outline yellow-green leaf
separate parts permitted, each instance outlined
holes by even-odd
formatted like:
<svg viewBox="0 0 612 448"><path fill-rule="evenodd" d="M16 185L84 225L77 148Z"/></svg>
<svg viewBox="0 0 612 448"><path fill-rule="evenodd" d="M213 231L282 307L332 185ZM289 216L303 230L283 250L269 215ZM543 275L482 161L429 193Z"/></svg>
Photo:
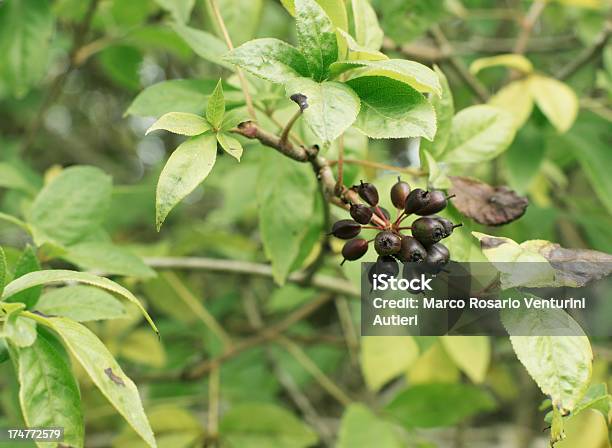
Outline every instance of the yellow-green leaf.
<svg viewBox="0 0 612 448"><path fill-rule="evenodd" d="M209 99L206 111L206 119L214 129L219 129L222 123L225 112L225 102L222 84L220 79Z"/></svg>
<svg viewBox="0 0 612 448"><path fill-rule="evenodd" d="M537 75L532 75L528 81L529 90L535 101L538 107L544 114L555 128L561 133L563 133L570 129L576 119L579 108L579 104L578 99L574 91L566 84L553 78Z"/></svg>
<svg viewBox="0 0 612 448"><path fill-rule="evenodd" d="M474 60L470 66L470 71L472 74L476 74L482 70L491 67L502 66L518 70L524 73L531 73L533 70L533 65L525 56L517 54L503 54L490 57L481 58Z"/></svg>
<svg viewBox="0 0 612 448"><path fill-rule="evenodd" d="M243 152L243 148L241 144L238 140L227 133L221 132L217 134L217 139L223 150L233 157L240 162Z"/></svg>
<svg viewBox="0 0 612 448"><path fill-rule="evenodd" d="M170 112L161 117L146 131L145 135L147 135L151 132L162 129L178 134L190 136L193 136L201 134L211 129L210 125L204 118L192 113L178 112Z"/></svg>
<svg viewBox="0 0 612 448"><path fill-rule="evenodd" d="M485 379L491 358L491 346L488 336L442 336L441 342L449 356L462 371L475 383L482 383Z"/></svg>
<svg viewBox="0 0 612 448"><path fill-rule="evenodd" d="M516 129L522 127L529 118L533 109L533 98L529 90L529 80L518 80L510 83L501 89L489 100L489 104L499 108L507 112L512 115L514 123Z"/></svg>
<svg viewBox="0 0 612 448"><path fill-rule="evenodd" d="M362 343L361 347L360 362L365 381L369 389L375 391L379 389L390 380L406 372L417 358L419 354L419 349L413 337L409 336L395 336L379 337L371 336L361 338Z"/></svg>

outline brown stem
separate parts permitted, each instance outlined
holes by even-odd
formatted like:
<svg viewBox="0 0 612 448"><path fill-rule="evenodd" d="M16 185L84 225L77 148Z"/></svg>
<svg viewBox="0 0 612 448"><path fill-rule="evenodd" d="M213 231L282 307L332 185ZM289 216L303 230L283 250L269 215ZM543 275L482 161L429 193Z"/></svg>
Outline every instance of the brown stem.
<svg viewBox="0 0 612 448"><path fill-rule="evenodd" d="M521 54L525 53L533 29L539 17L545 8L547 2L544 0L538 0L533 2L527 14L521 24L522 28L521 32L518 37L513 52L516 54Z"/></svg>
<svg viewBox="0 0 612 448"><path fill-rule="evenodd" d="M301 109L295 113L287 123L283 129L280 138L280 144L284 146L287 142L292 128L296 121L298 120L302 113Z"/></svg>
<svg viewBox="0 0 612 448"><path fill-rule="evenodd" d="M344 156L344 139L342 134L338 140L338 149L337 172L337 177L336 192L342 191L343 185L343 178Z"/></svg>

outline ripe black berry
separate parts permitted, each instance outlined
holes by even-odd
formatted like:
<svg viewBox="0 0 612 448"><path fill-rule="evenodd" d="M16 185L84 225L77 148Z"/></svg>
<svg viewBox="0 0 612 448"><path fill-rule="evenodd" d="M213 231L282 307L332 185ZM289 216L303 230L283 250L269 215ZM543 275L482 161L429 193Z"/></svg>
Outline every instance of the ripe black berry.
<svg viewBox="0 0 612 448"><path fill-rule="evenodd" d="M426 263L432 266L437 267L441 267L445 265L449 262L450 256L449 251L447 247L440 243L436 243L429 247L427 252Z"/></svg>
<svg viewBox="0 0 612 448"><path fill-rule="evenodd" d="M401 246L400 250L396 256L399 260L405 263L412 262L421 262L427 257L427 252L423 246L416 238L409 236L403 236L401 240Z"/></svg>
<svg viewBox="0 0 612 448"><path fill-rule="evenodd" d="M371 270L374 269L376 274L385 274L392 277L397 277L399 271L399 267L397 261L391 256L378 256L376 263L372 266Z"/></svg>
<svg viewBox="0 0 612 448"><path fill-rule="evenodd" d="M408 183L402 181L398 175L398 182L394 184L392 188L390 193L392 202L395 207L399 209L404 209L408 195L410 194L410 187Z"/></svg>
<svg viewBox="0 0 612 448"><path fill-rule="evenodd" d="M345 220L340 220L335 223L332 228L331 234L338 238L345 239L349 239L353 238L359 234L361 230L360 224L352 220L348 219L343 219Z"/></svg>
<svg viewBox="0 0 612 448"><path fill-rule="evenodd" d="M373 212L368 206L361 204L351 204L350 209L350 214L353 219L357 222L364 225L368 224L372 218Z"/></svg>
<svg viewBox="0 0 612 448"><path fill-rule="evenodd" d="M378 254L382 256L391 255L398 253L401 247L401 238L396 234L390 231L382 231L376 235L374 245L375 243L375 249Z"/></svg>
<svg viewBox="0 0 612 448"><path fill-rule="evenodd" d="M358 259L362 257L366 253L368 249L368 241L362 238L358 238L346 242L343 247L342 251L342 255L345 260L353 261Z"/></svg>
<svg viewBox="0 0 612 448"><path fill-rule="evenodd" d="M454 229L454 228L462 226L464 224L454 224L449 220L445 218L435 215L431 217L439 221L443 226L445 230L445 237L449 236L453 233Z"/></svg>
<svg viewBox="0 0 612 448"><path fill-rule="evenodd" d="M406 200L404 209L406 214L410 214L415 213L420 210L424 207L429 204L430 198L429 192L419 188L412 190L408 196Z"/></svg>
<svg viewBox="0 0 612 448"><path fill-rule="evenodd" d="M360 197L367 203L372 206L376 206L379 201L379 197L378 192L376 188L373 184L369 183L365 183L361 181L360 185L356 186L357 191Z"/></svg>
<svg viewBox="0 0 612 448"><path fill-rule="evenodd" d="M446 232L444 226L437 219L429 217L420 217L411 224L412 234L420 243L426 247L436 243L446 236Z"/></svg>
<svg viewBox="0 0 612 448"><path fill-rule="evenodd" d="M421 216L430 215L436 213L444 209L447 205L447 199L446 195L443 191L436 190L429 192L429 202L423 207L413 212Z"/></svg>

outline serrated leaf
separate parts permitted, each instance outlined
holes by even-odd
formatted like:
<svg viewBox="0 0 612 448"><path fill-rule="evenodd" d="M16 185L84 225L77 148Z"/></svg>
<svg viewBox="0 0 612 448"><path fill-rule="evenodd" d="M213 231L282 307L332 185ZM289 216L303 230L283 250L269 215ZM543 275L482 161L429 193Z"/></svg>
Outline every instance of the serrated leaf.
<svg viewBox="0 0 612 448"><path fill-rule="evenodd" d="M106 273L104 274L130 276L144 278L155 276L155 272L144 263L142 259L125 249L121 247L108 242L85 242L66 247L66 253L62 255L62 258L84 269L97 270Z"/></svg>
<svg viewBox="0 0 612 448"><path fill-rule="evenodd" d="M377 51L382 45L384 37L384 33L380 26L374 9L367 0L351 0L356 39L359 44L370 50Z"/></svg>
<svg viewBox="0 0 612 448"><path fill-rule="evenodd" d="M356 60L340 61L332 64L331 68L332 74L336 76L347 71L357 68L359 76L382 76L397 80L407 84L420 92L430 92L440 96L442 88L437 74L427 66L414 61L398 59L383 59L381 60Z"/></svg>
<svg viewBox="0 0 612 448"><path fill-rule="evenodd" d="M265 447L270 448L305 448L315 445L318 440L316 433L291 413L277 405L264 403L244 403L232 407L224 414L219 427L228 445L232 447L249 448Z"/></svg>
<svg viewBox="0 0 612 448"><path fill-rule="evenodd" d="M491 345L488 336L442 336L440 340L448 355L454 362L470 379L473 383L481 383L485 380L491 358Z"/></svg>
<svg viewBox="0 0 612 448"><path fill-rule="evenodd" d="M548 309L537 310L533 309L527 310L505 310L501 313L502 321L509 333L513 348L518 358L541 389L543 393L550 396L554 406L560 409L569 411L573 410L576 404L583 396L590 382L592 370L592 350L588 339L579 326L564 310ZM562 328L559 335L538 336L537 331L547 331L556 328L558 319L566 324L570 325L572 329ZM582 336L564 336L569 331ZM529 336L530 332L536 332L534 336Z"/></svg>
<svg viewBox="0 0 612 448"><path fill-rule="evenodd" d="M40 81L46 73L49 59L49 48L54 28L54 19L49 2L36 0L20 0L0 3L0 75L15 95L20 97L26 94L29 89Z"/></svg>
<svg viewBox="0 0 612 448"><path fill-rule="evenodd" d="M120 414L150 447L156 447L155 439L144 411L138 391L131 379L127 376L102 342L89 330L83 325L65 318L55 317L51 318L41 318L49 327L59 334L64 343L102 393Z"/></svg>
<svg viewBox="0 0 612 448"><path fill-rule="evenodd" d="M46 315L66 317L78 322L85 322L121 318L126 316L125 306L112 295L105 291L91 286L79 285L73 285L54 289L42 295L36 306L36 310L41 312Z"/></svg>
<svg viewBox="0 0 612 448"><path fill-rule="evenodd" d="M427 150L435 157L439 157L445 150L449 140L454 112L454 102L452 93L446 77L436 64L434 70L439 79L441 90L440 95L432 96L430 101L435 111L437 122L437 129L435 137L432 142L425 140L421 140L421 147Z"/></svg>
<svg viewBox="0 0 612 448"><path fill-rule="evenodd" d="M4 334L12 343L18 347L28 347L32 345L37 338L36 323L31 320L21 316L19 312L14 312L9 314L4 326Z"/></svg>
<svg viewBox="0 0 612 448"><path fill-rule="evenodd" d="M168 214L179 202L196 188L208 175L212 169L216 160L217 142L216 136L212 132L191 138L183 143L172 153L160 175L157 187L156 202L156 226L158 231Z"/></svg>
<svg viewBox="0 0 612 448"><path fill-rule="evenodd" d="M10 282L6 287L0 300L3 301L17 293L34 286L56 283L77 282L95 286L112 292L126 299L136 305L152 328L157 333L159 333L154 323L138 299L129 291L120 285L106 278L100 277L89 273L66 270L43 270L45 271L32 272Z"/></svg>
<svg viewBox="0 0 612 448"><path fill-rule="evenodd" d="M306 97L307 107L303 108L303 118L316 136L326 142L333 141L343 133L356 120L360 107L359 98L354 91L342 83L325 81L321 83L316 82L308 78L296 78L286 84L287 95L301 94Z"/></svg>
<svg viewBox="0 0 612 448"><path fill-rule="evenodd" d="M46 338L43 334L39 334L35 341L31 346L24 348L16 348L12 351L19 383L19 400L25 423L29 428L41 428L60 427L64 429L63 438L63 443L75 447L84 447L84 422L79 389L73 374L67 361ZM39 444L40 447L48 444Z"/></svg>
<svg viewBox="0 0 612 448"><path fill-rule="evenodd" d="M361 108L354 126L366 135L373 138L402 138L422 136L430 140L434 137L436 130L436 118L433 108L423 95L405 83L387 77L371 76L352 79L346 83L355 91L361 100Z"/></svg>
<svg viewBox="0 0 612 448"><path fill-rule="evenodd" d="M492 67L502 66L517 70L527 74L533 72L533 65L525 56L518 54L502 54L494 56L476 59L471 64L469 69L472 74L476 74L484 69Z"/></svg>
<svg viewBox="0 0 612 448"><path fill-rule="evenodd" d="M319 4L314 0L296 0L295 5L297 34L300 52L304 55L311 75L315 80L320 81L324 79L327 75L331 64L337 61L339 53L335 29L330 18Z"/></svg>
<svg viewBox="0 0 612 448"><path fill-rule="evenodd" d="M192 113L176 112L170 112L161 117L146 131L145 136L156 130L166 130L177 134L189 136L195 136L203 133L211 129L210 124L202 117Z"/></svg>
<svg viewBox="0 0 612 448"><path fill-rule="evenodd" d="M217 139L221 147L230 155L240 162L243 152L243 148L240 142L229 134L224 132L217 133Z"/></svg>
<svg viewBox="0 0 612 448"><path fill-rule="evenodd" d="M406 428L421 427L425 428L455 425L468 417L492 410L496 404L488 393L473 386L462 384L423 384L411 387L401 392L386 406L385 410Z"/></svg>
<svg viewBox="0 0 612 448"><path fill-rule="evenodd" d="M200 30L178 23L173 25L173 29L195 53L203 59L228 69L233 70L233 66L225 61L223 57L228 51L227 45L221 40L215 36L205 31Z"/></svg>
<svg viewBox="0 0 612 448"><path fill-rule="evenodd" d="M112 192L112 183L111 178L98 168L87 166L75 166L65 169L43 188L34 201L29 212L28 222L42 234L36 243L41 244L49 238L63 244L72 244L87 236L94 229L101 225L109 206Z"/></svg>
<svg viewBox="0 0 612 448"><path fill-rule="evenodd" d="M257 185L257 200L259 215L259 227L263 244L267 258L271 260L274 279L278 284L283 284L293 265L301 251L308 228L306 224L312 220L315 207L314 199L317 189L316 180L312 174L310 167L297 163L273 151L267 151L262 154Z"/></svg>
<svg viewBox="0 0 612 448"><path fill-rule="evenodd" d="M352 36L346 32L341 29L336 30L339 34L345 41L349 51L348 60L378 60L387 59L389 58L378 50L372 50L358 44Z"/></svg>
<svg viewBox="0 0 612 448"><path fill-rule="evenodd" d="M418 346L411 336L388 336L386 337L363 337L361 340L361 346L360 363L366 384L370 390L377 391L390 380L406 372L413 362L418 358L419 352Z"/></svg>
<svg viewBox="0 0 612 448"><path fill-rule="evenodd" d="M391 423L379 417L362 404L356 403L348 406L345 411L342 417L336 448L369 448L373 447L388 448L401 448L405 446L402 442Z"/></svg>
<svg viewBox="0 0 612 448"><path fill-rule="evenodd" d="M342 29L348 29L348 19L345 5L344 4L344 0L315 0L325 12L335 26ZM281 0L282 4L292 16L296 15L295 3L294 0Z"/></svg>
<svg viewBox="0 0 612 448"><path fill-rule="evenodd" d="M555 128L562 134L571 128L577 116L579 108L579 104L578 99L574 91L566 84L553 78L537 75L531 75L528 80L529 91L539 109L541 110Z"/></svg>
<svg viewBox="0 0 612 448"><path fill-rule="evenodd" d="M162 8L170 12L172 16L176 21L180 23L184 23L188 22L191 15L192 10L195 4L195 0L155 0Z"/></svg>
<svg viewBox="0 0 612 448"><path fill-rule="evenodd" d="M225 102L221 80L219 80L214 90L209 99L206 111L206 119L214 129L219 129L223 120L225 112Z"/></svg>
<svg viewBox="0 0 612 448"><path fill-rule="evenodd" d="M493 159L507 149L514 138L515 130L512 116L502 110L486 105L479 105L466 108L457 113L452 121L451 131L447 148L443 155L442 160L451 163L479 163Z"/></svg>
<svg viewBox="0 0 612 448"><path fill-rule="evenodd" d="M32 272L39 271L41 267L34 250L31 245L27 245L16 263L14 277L12 278L18 278L28 273ZM42 291L42 287L39 286L28 289L17 294L8 299L7 302L20 302L25 304L27 308L32 308L37 303Z"/></svg>
<svg viewBox="0 0 612 448"><path fill-rule="evenodd" d="M224 57L226 61L236 65L263 79L277 83L284 83L296 77L308 76L308 66L305 58L296 48L285 42L274 38L264 38L250 41L233 50Z"/></svg>

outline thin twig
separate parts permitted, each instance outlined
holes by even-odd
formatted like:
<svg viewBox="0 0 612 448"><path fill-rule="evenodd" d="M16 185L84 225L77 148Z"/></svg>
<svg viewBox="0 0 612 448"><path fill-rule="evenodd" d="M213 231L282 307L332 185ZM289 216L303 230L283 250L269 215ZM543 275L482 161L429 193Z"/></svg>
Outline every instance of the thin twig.
<svg viewBox="0 0 612 448"><path fill-rule="evenodd" d="M343 188L344 184L343 174L344 160L344 139L342 134L338 139L338 148L337 171L337 177L336 192L341 192Z"/></svg>
<svg viewBox="0 0 612 448"><path fill-rule="evenodd" d="M216 0L209 0L209 2L217 23L223 35L226 44L229 50L234 50L233 44ZM252 98L250 94L247 80L243 72L239 67L236 70L241 86L249 114L255 122L257 119L256 114Z"/></svg>
<svg viewBox="0 0 612 448"><path fill-rule="evenodd" d="M298 120L302 113L302 109L299 109L291 118L284 127L280 136L280 144L284 146L287 142L291 132L291 130L296 121Z"/></svg>
<svg viewBox="0 0 612 448"><path fill-rule="evenodd" d="M485 86L476 78L471 74L466 66L458 57L454 55L454 51L448 40L438 25L436 25L431 28L431 32L435 40L442 52L449 54L448 61L453 67L457 73L468 87L473 91L481 102L487 102L490 96Z"/></svg>
<svg viewBox="0 0 612 448"><path fill-rule="evenodd" d="M521 23L522 28L514 46L513 53L518 54L524 54L525 52L534 27L538 19L546 7L547 1L543 0L535 0Z"/></svg>
<svg viewBox="0 0 612 448"><path fill-rule="evenodd" d="M215 365L210 372L209 379L209 397L207 435L206 433L207 442L209 442L208 446L216 446L216 441L218 437L219 406L220 386L220 365Z"/></svg>
<svg viewBox="0 0 612 448"><path fill-rule="evenodd" d="M583 52L571 61L556 74L556 78L560 80L566 80L599 55L603 50L607 44L612 34L612 19L608 19L605 24L603 29L592 44L590 47L585 48Z"/></svg>
<svg viewBox="0 0 612 448"><path fill-rule="evenodd" d="M349 353L351 362L354 366L358 365L358 354L359 342L351 314L350 306L346 298L342 297L336 297L335 303L347 348Z"/></svg>
<svg viewBox="0 0 612 448"><path fill-rule="evenodd" d="M272 278L272 269L270 265L234 260L221 259L198 257L152 257L145 258L145 262L151 267L156 268L198 270L204 270L208 271L252 275ZM317 274L312 277L311 285L319 289L354 297L359 297L359 290L349 282L340 278ZM303 284L307 278L307 272L301 271L292 273L286 281L299 284Z"/></svg>

